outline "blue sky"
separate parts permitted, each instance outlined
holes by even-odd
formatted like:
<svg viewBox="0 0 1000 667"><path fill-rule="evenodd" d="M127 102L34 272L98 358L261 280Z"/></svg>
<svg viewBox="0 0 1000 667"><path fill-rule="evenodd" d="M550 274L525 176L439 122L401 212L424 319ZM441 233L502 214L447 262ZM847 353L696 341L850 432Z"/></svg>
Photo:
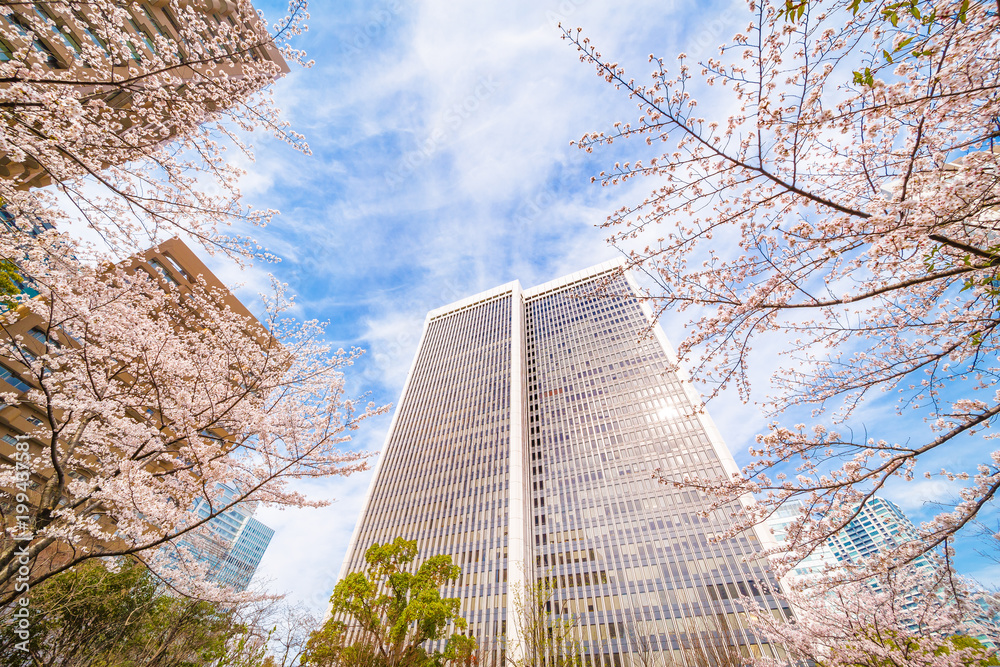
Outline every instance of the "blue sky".
<svg viewBox="0 0 1000 667"><path fill-rule="evenodd" d="M316 61L312 69L296 70L275 85L275 96L295 130L305 134L314 154L307 158L268 138L256 137L257 160L242 185L250 203L283 212L268 228L251 232L283 261L240 271L220 258L205 258L227 283L244 283L238 293L248 305L267 284L270 271L297 295L299 317L329 320L329 338L335 345L364 347L369 352L350 374L351 387L381 403L397 401L428 310L517 278L525 288L617 256L596 226L620 204L641 200L651 185L640 181L609 190L590 183L590 177L619 160L643 155L640 147L626 146L590 155L570 146L570 140L633 118L632 104L579 61L574 50L559 38L558 22L582 27L605 55L624 64L638 80L648 73L647 55L654 52L668 60L682 50L694 59L715 55L717 45L745 27L750 18L743 2L550 0L483 3L444 1L312 2L309 30L297 43ZM338 499L324 510L260 510L258 516L277 531L259 571L273 589L322 612L335 581L370 478L370 473L305 486L312 495ZM756 408L726 394L709 408L739 463L765 420ZM935 481L896 488L892 496L915 520L927 515L922 501L947 498L952 489ZM360 449L379 450L390 420L387 416L369 422L355 441ZM992 582L993 564L968 550L963 569ZM255 5L273 17L285 8L278 0L256 0ZM763 341L760 377L767 377L768 346L779 349L780 341ZM683 320L662 322L671 340L681 339ZM864 418L884 421L888 413L876 405ZM710 98L703 110L725 114ZM919 422L898 429L923 429Z"/></svg>

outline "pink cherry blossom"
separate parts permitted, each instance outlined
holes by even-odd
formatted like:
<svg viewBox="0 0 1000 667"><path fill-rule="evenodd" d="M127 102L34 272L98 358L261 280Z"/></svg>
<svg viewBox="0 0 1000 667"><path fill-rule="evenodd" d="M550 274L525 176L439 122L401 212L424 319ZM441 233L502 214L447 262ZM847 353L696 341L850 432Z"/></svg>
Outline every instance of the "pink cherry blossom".
<svg viewBox="0 0 1000 667"><path fill-rule="evenodd" d="M126 255L184 231L211 251L218 249L242 256L263 254L251 239L234 236L228 226L247 228L268 223L277 212L247 208L239 195L240 164L253 161L253 147L246 141L253 130L264 131L308 154L306 141L281 119L269 85L287 71L287 62L310 65L289 41L302 31L307 14L304 0L292 0L287 16L270 25L261 18L250 0L199 2L184 0L146 2L45 0L33 3L0 4L0 46L7 51L0 65L0 196L8 211L20 219L34 219L57 225L82 220L113 248Z"/></svg>
<svg viewBox="0 0 1000 667"><path fill-rule="evenodd" d="M229 292L194 278L193 285L181 287L148 273L138 264L82 264L76 256L80 246L50 231L38 245L26 247L19 266L39 294L14 296L15 306L0 315L0 357L28 390L0 392L0 400L37 419L17 439L32 469L45 483L34 491L11 465L0 469L6 504L20 503L22 520L9 516L0 544L0 599L4 605L17 595L11 586L24 557L31 562L31 583L36 583L89 557L135 553L177 590L200 597L229 595L204 583L204 568L182 544L197 544L207 533L207 522L238 503L259 503L282 507L317 507L329 501L307 497L293 488L294 481L348 474L365 469L370 454L349 447L350 434L361 421L386 409L347 396L343 375L361 350L332 350L323 340L323 325L314 321L300 323L286 316L290 301L276 285L261 322L228 306ZM199 499L210 507L208 518L189 511ZM221 482L239 491L225 502Z"/></svg>
<svg viewBox="0 0 1000 667"><path fill-rule="evenodd" d="M980 592L942 570L910 568L890 574L883 574L873 581L849 583L832 588L817 587L802 591L788 591L784 596L795 611L794 620L760 607L755 601L744 599L748 620L754 632L766 637L772 646L780 646L795 662L811 660L826 667L884 667L889 665L915 667L965 667L985 661L996 651L986 643L997 641L997 628L989 618L997 612L997 596ZM787 655L783 652L778 658L768 657L755 661L759 667L776 667L788 665ZM960 647L951 638L958 635L980 638L981 647Z"/></svg>
<svg viewBox="0 0 1000 667"><path fill-rule="evenodd" d="M594 179L606 187L647 176L653 189L645 200L616 210L604 224L630 261L658 282L647 295L658 316L675 309L692 317L678 354L693 375L710 383L709 398L731 385L745 401L759 398L750 382L755 340L774 333L788 340L769 406L775 416L792 407L811 406L818 428L772 423L751 451L753 463L721 484L713 472L685 481L715 495L719 509L740 497L755 497L751 512L740 516L734 532L765 519L790 498L802 500L806 508L780 561L786 570L854 518L860 504L891 482L929 475L962 482L959 503L920 527L920 541L901 545L868 564L877 572L912 561L926 551L940 551L971 524L1000 488L1000 459L983 441L1000 412L997 322L1000 309L997 120L1000 116L1000 16L995 2L753 1L750 27L697 68L681 57L674 74L655 56L651 83L639 84L574 30L563 35L598 74L638 104L639 120L585 136L577 144L588 152L619 139L644 139L656 157L616 165ZM897 411L919 410L930 427L925 441L896 441L889 414L868 433L850 431L846 422L883 391L898 395ZM939 469L958 447L981 451L979 467ZM713 104L695 107L695 84L713 94Z"/></svg>

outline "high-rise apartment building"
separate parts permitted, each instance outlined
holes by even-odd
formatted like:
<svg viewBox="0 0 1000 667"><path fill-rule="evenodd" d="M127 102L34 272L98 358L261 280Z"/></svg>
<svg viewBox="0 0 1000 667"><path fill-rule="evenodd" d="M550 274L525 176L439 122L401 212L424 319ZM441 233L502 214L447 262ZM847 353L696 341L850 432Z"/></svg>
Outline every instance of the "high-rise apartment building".
<svg viewBox="0 0 1000 667"><path fill-rule="evenodd" d="M890 551L905 543L919 538L915 527L898 506L888 500L878 497L873 497L858 509L858 515L841 531L829 540L829 545L838 560L846 562L856 562L886 551ZM927 565L927 559L922 557L917 562L921 565Z"/></svg>
<svg viewBox="0 0 1000 667"><path fill-rule="evenodd" d="M274 530L254 518L255 503L245 503L234 507L214 517L207 522L208 535L182 540L182 544L198 553L200 560L209 566L209 577L214 582L241 591L247 588L274 534ZM206 500L200 498L191 511L203 518L210 517L211 509ZM227 503L232 502L237 494L235 489L224 485L219 499Z"/></svg>
<svg viewBox="0 0 1000 667"><path fill-rule="evenodd" d="M275 64L274 73L290 71L279 47L267 40L248 46L235 37L260 20L252 9L227 0L186 0L177 4L161 0L139 0L117 5L118 14L110 16L103 7L90 3L55 2L3 3L8 7L0 16L0 68L12 64L0 86L0 96L9 123L35 127L38 117L11 115L49 104L23 100L25 86L43 86L50 81L59 86L60 96L88 106L99 100L107 109L117 111L116 120L122 133L135 126L157 126L158 133L143 138L169 139L179 118L195 111L207 117L222 99L187 98L184 89L226 87L263 62ZM14 180L21 189L46 186L52 181L43 160L15 142L16 151L0 154L0 178ZM168 83L148 74L139 75L138 66L161 54L164 41L177 59L161 69L170 70ZM115 145L107 136L85 136L70 143L62 136L60 149L74 152L105 151ZM177 108L165 108L159 104L147 114L149 86L167 85L177 92ZM45 72L41 78L23 75L30 68ZM122 161L136 158L140 153L123 153ZM198 17L196 35L192 35L192 16ZM115 53L127 46L114 42L128 38L127 52ZM254 83L258 89L270 82L269 78ZM244 96L254 91L241 90Z"/></svg>
<svg viewBox="0 0 1000 667"><path fill-rule="evenodd" d="M840 531L814 550L812 554L797 565L790 574L795 577L805 577L812 576L837 567L840 563L855 564L879 554L892 551L903 544L918 539L919 535L915 526L897 505L884 498L874 496L858 508L857 516ZM779 545L784 542L788 527L798 516L803 507L801 501L790 501L781 507L766 523ZM914 561L919 567L930 567L930 562L924 555Z"/></svg>
<svg viewBox="0 0 1000 667"><path fill-rule="evenodd" d="M839 561L829 543L821 543L808 556L798 563L785 575L793 580L804 581L815 578L837 567ZM789 527L799 515L801 510L805 506L799 501L789 501L780 507L765 523L765 528L771 531L779 547L786 541Z"/></svg>
<svg viewBox="0 0 1000 667"><path fill-rule="evenodd" d="M610 263L523 291L516 281L430 312L340 576L362 568L367 547L399 537L417 540L420 555L450 554L462 568L461 580L445 594L461 598L461 612L490 663L503 651L514 660L524 652L521 608L525 587L548 581L553 593L546 610L573 623L586 665L628 665L630 654L651 650L657 665L700 641L732 641L747 656L771 649L747 633L736 597L749 594L776 611L780 606L759 584L771 578L757 533L747 531L732 539L713 540L731 526L730 512L741 512L738 504L703 516L708 500L695 491L670 488L653 480L656 468L679 480L684 474L723 475L737 468L708 415L696 412L697 396L684 377L672 369L673 354L659 327L650 329L650 314L630 278Z"/></svg>

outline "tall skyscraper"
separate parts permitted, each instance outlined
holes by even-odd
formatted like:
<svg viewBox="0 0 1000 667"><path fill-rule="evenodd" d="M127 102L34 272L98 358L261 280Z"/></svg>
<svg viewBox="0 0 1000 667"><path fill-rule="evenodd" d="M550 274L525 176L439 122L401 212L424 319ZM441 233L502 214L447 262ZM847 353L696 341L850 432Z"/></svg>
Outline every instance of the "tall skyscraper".
<svg viewBox="0 0 1000 667"><path fill-rule="evenodd" d="M758 535L749 531L729 540L710 541L730 526L729 511L742 511L737 505L702 516L708 501L695 491L674 489L654 482L653 471L659 468L678 480L686 473L722 475L737 467L708 416L694 413L698 397L683 376L669 369L674 356L659 327L650 329L650 312L637 297L635 284L611 263L527 289L514 282L430 312L340 576L361 568L367 547L399 537L417 540L420 555L450 554L462 568L462 578L447 594L462 599L461 611L490 663L504 650L515 660L524 651L520 609L524 586L547 580L553 588L547 611L573 621L586 665L628 665L630 653L651 649L657 665L686 645L703 641L734 641L746 655L771 650L748 633L734 598L749 594L777 611L778 602L763 594L759 582L770 578Z"/></svg>

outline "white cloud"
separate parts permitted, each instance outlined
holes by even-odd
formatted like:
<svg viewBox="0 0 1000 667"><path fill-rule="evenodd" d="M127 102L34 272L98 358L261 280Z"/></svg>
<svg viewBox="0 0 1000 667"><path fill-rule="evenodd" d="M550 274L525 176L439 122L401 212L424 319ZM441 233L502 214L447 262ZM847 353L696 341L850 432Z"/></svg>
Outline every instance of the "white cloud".
<svg viewBox="0 0 1000 667"><path fill-rule="evenodd" d="M427 309L418 307L407 311L393 310L366 320L367 328L362 337L369 343L371 360L364 372L365 377L378 381L386 387L401 389L417 349L424 319Z"/></svg>
<svg viewBox="0 0 1000 667"><path fill-rule="evenodd" d="M959 491L965 486L960 482L951 482L941 479L923 480L910 481L896 480L885 488L884 495L898 505L903 511L916 517L933 515L941 511L945 506L952 506L960 502Z"/></svg>

